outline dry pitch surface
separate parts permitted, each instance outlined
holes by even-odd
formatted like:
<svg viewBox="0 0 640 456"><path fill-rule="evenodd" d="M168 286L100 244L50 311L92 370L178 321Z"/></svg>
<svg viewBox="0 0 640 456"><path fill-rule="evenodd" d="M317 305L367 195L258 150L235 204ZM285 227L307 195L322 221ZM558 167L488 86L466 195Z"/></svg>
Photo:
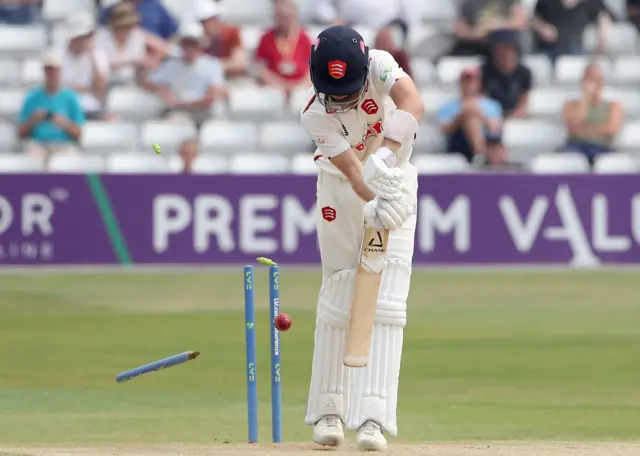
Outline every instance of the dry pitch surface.
<svg viewBox="0 0 640 456"><path fill-rule="evenodd" d="M277 456L291 456L305 454L336 456L361 454L349 447L339 450L323 450L311 444L261 445L252 445L194 446L177 444L160 446L148 445L138 446L62 447L24 447L1 449L0 455L7 456L198 456L202 455L223 456ZM604 443L600 444L564 443L506 443L499 442L479 444L438 444L394 445L384 454L392 456L636 456L640 454L640 444Z"/></svg>

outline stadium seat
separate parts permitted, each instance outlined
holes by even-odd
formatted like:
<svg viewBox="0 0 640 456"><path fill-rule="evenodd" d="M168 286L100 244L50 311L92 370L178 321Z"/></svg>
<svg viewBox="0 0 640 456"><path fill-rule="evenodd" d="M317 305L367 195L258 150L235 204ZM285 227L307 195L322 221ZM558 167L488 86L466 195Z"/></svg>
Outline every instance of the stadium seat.
<svg viewBox="0 0 640 456"><path fill-rule="evenodd" d="M95 12L95 8L96 2L91 0L45 0L42 9L42 15L45 20L50 21L61 21L67 18L71 14L80 10L84 10L93 13Z"/></svg>
<svg viewBox="0 0 640 456"><path fill-rule="evenodd" d="M578 90L572 90L560 88L535 88L531 90L528 103L528 112L531 116L560 117L562 116L563 107L565 102L570 99L579 96Z"/></svg>
<svg viewBox="0 0 640 456"><path fill-rule="evenodd" d="M5 117L10 120L16 120L22 107L26 92L20 89L5 89L0 91L0 116Z"/></svg>
<svg viewBox="0 0 640 456"><path fill-rule="evenodd" d="M103 157L94 155L55 154L50 159L48 169L50 172L59 173L99 173L105 171L105 161Z"/></svg>
<svg viewBox="0 0 640 456"><path fill-rule="evenodd" d="M617 174L640 173L640 163L629 154L622 152L611 152L613 153L603 154L598 156L595 161L593 169L595 173L604 174Z"/></svg>
<svg viewBox="0 0 640 456"><path fill-rule="evenodd" d="M11 56L23 58L27 56L40 54L47 44L46 28L41 25L3 25L0 28L0 56Z"/></svg>
<svg viewBox="0 0 640 456"><path fill-rule="evenodd" d="M637 45L638 35L636 27L632 24L628 22L618 22L612 24L609 38L606 43L605 53L610 54L635 54ZM598 35L597 28L593 25L587 27L583 35L583 44L585 52L589 54L595 53L598 41Z"/></svg>
<svg viewBox="0 0 640 456"><path fill-rule="evenodd" d="M39 60L33 59L28 59L23 62L21 70L21 77L23 85L32 86L38 85L44 82L44 73L43 69L42 64Z"/></svg>
<svg viewBox="0 0 640 456"><path fill-rule="evenodd" d="M628 85L636 85L640 84L640 56L634 56L628 55L626 56L620 56L614 61L612 73L612 78L614 83Z"/></svg>
<svg viewBox="0 0 640 456"><path fill-rule="evenodd" d="M446 148L446 138L438 126L430 124L422 124L418 132L415 143L415 148L418 153L433 153L444 152Z"/></svg>
<svg viewBox="0 0 640 456"><path fill-rule="evenodd" d="M460 154L426 154L412 157L411 162L418 168L418 174L424 175L427 174L453 174L467 172L470 168L469 164L465 157Z"/></svg>
<svg viewBox="0 0 640 456"><path fill-rule="evenodd" d="M503 134L503 141L507 149L512 148L537 148L541 150L554 150L564 145L566 141L566 132L564 126L560 123L540 120L520 119L511 119L505 123Z"/></svg>
<svg viewBox="0 0 640 456"><path fill-rule="evenodd" d="M442 84L447 85L458 85L460 76L463 69L477 67L482 64L482 60L478 57L443 57L440 61L437 67L437 75Z"/></svg>
<svg viewBox="0 0 640 456"><path fill-rule="evenodd" d="M291 170L293 174L304 175L316 175L318 172L318 168L315 163L313 159L313 154L309 153L300 153L292 157L291 164Z"/></svg>
<svg viewBox="0 0 640 456"><path fill-rule="evenodd" d="M290 155L300 151L316 149L312 141L299 123L293 122L270 122L262 124L260 129L259 152Z"/></svg>
<svg viewBox="0 0 640 456"><path fill-rule="evenodd" d="M157 97L141 89L130 87L115 87L109 93L107 102L108 110L117 116L130 121L142 121L158 117L165 108L164 103Z"/></svg>
<svg viewBox="0 0 640 456"><path fill-rule="evenodd" d="M422 1L417 1L412 3L416 10L412 9L412 15L415 14L417 20L429 23L443 24L441 23L453 23L457 17L456 4L453 2L448 1L444 2Z"/></svg>
<svg viewBox="0 0 640 456"><path fill-rule="evenodd" d="M244 87L240 88L230 88L229 101L230 114L236 118L244 120L252 119L255 120L273 120L282 117L286 101L283 93L279 89L267 87L247 88Z"/></svg>
<svg viewBox="0 0 640 456"><path fill-rule="evenodd" d="M269 174L275 174L286 173L290 171L289 160L283 156L252 154L238 154L233 156L229 160L229 171L233 174L246 174L250 175Z"/></svg>
<svg viewBox="0 0 640 456"><path fill-rule="evenodd" d="M563 55L558 58L556 62L556 80L561 84L573 86L579 86L579 82L582 78L586 67L591 61L590 57L582 56L575 56ZM612 72L611 62L607 59L602 58L596 61L600 66L606 79L609 80Z"/></svg>
<svg viewBox="0 0 640 456"><path fill-rule="evenodd" d="M157 143L162 147L162 150L170 153L177 152L181 143L187 139L197 139L197 130L195 124L187 121L183 122L175 122L158 120L154 120L143 123L141 137L141 146L147 149L151 148L152 144Z"/></svg>
<svg viewBox="0 0 640 456"><path fill-rule="evenodd" d="M106 171L111 173L120 174L151 174L158 173L163 174L172 172L168 162L164 157L155 155L150 152L148 154L142 153L119 154L118 153L110 155L106 158Z"/></svg>
<svg viewBox="0 0 640 456"><path fill-rule="evenodd" d="M138 134L136 125L132 123L89 121L84 125L82 133L81 142L82 147L89 153L105 154L130 152L133 151L137 143Z"/></svg>
<svg viewBox="0 0 640 456"><path fill-rule="evenodd" d="M411 62L413 73L413 78L417 86L423 86L432 83L436 77L436 72L434 67L432 63L425 59L416 58Z"/></svg>
<svg viewBox="0 0 640 456"><path fill-rule="evenodd" d="M603 97L608 100L620 102L623 106L626 117L637 117L640 113L640 94L637 89L633 89L629 87L625 89L617 87L606 87L603 92Z"/></svg>
<svg viewBox="0 0 640 456"><path fill-rule="evenodd" d="M0 86L11 87L20 86L22 82L21 66L19 62L15 60L7 59L2 59L0 62L0 67L3 71L0 71Z"/></svg>
<svg viewBox="0 0 640 456"><path fill-rule="evenodd" d="M221 14L226 20L233 23L261 25L271 25L273 16L272 0L235 0L231 1L220 2Z"/></svg>
<svg viewBox="0 0 640 456"><path fill-rule="evenodd" d="M200 134L200 145L203 153L216 153L226 155L230 155L236 152L253 152L257 150L258 132L258 128L254 123L250 122L207 121L203 125Z"/></svg>
<svg viewBox="0 0 640 456"><path fill-rule="evenodd" d="M15 154L0 154L0 174L15 173L27 173L40 172L44 170L44 166L41 160L28 156Z"/></svg>
<svg viewBox="0 0 640 456"><path fill-rule="evenodd" d="M428 89L421 91L421 97L425 107L425 115L429 117L433 117L437 115L438 112L444 104L457 97L458 95L458 91L454 89L445 89L442 88L438 89Z"/></svg>
<svg viewBox="0 0 640 456"><path fill-rule="evenodd" d="M172 155L165 157L167 164L168 172L173 173L180 173L184 171L184 162L181 156L177 155Z"/></svg>
<svg viewBox="0 0 640 456"><path fill-rule="evenodd" d="M6 151L7 150L14 150L18 144L17 131L17 127L10 123L6 122L0 121L0 150Z"/></svg>
<svg viewBox="0 0 640 456"><path fill-rule="evenodd" d="M199 174L225 174L228 170L228 162L226 158L221 156L211 155L200 155L194 160L193 165L193 172Z"/></svg>
<svg viewBox="0 0 640 456"><path fill-rule="evenodd" d="M640 121L627 121L624 125L615 142L615 147L619 149L634 150L640 150Z"/></svg>
<svg viewBox="0 0 640 456"><path fill-rule="evenodd" d="M289 106L290 115L298 119L302 111L310 101L312 97L309 93L309 88L298 88L294 90L293 89L290 101Z"/></svg>
<svg viewBox="0 0 640 456"><path fill-rule="evenodd" d="M550 60L546 55L539 54L537 55L528 55L524 57L523 62L531 71L533 76L533 86L543 86L551 84L553 77L553 67Z"/></svg>
<svg viewBox="0 0 640 456"><path fill-rule="evenodd" d="M241 28L241 36L242 44L245 50L251 55L253 55L258 46L260 40L265 31L265 27L255 26L245 26Z"/></svg>
<svg viewBox="0 0 640 456"><path fill-rule="evenodd" d="M531 163L531 171L537 174L581 174L590 172L590 166L586 157L579 153L559 152L561 153L542 153L534 157Z"/></svg>

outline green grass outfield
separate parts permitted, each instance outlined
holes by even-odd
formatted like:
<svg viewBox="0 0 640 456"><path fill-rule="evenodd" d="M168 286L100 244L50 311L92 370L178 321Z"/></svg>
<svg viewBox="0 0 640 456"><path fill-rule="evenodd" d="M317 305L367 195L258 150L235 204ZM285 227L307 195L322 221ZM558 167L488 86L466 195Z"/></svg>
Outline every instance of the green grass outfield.
<svg viewBox="0 0 640 456"><path fill-rule="evenodd" d="M0 275L0 444L83 444L164 442L243 442L246 438L242 273L230 272L39 274L32 273ZM640 276L636 272L508 273L439 273L415 271L409 306L409 324L406 330L399 405L400 441L540 440L625 441L640 439ZM282 336L285 440L307 441L311 431L303 423L312 352L314 311L320 280L318 272L293 272L285 266L282 270L282 310L293 315L293 328ZM262 268L257 276L261 438L270 439L267 292L267 275ZM201 356L193 362L117 385L113 377L120 371L189 349L201 350Z"/></svg>

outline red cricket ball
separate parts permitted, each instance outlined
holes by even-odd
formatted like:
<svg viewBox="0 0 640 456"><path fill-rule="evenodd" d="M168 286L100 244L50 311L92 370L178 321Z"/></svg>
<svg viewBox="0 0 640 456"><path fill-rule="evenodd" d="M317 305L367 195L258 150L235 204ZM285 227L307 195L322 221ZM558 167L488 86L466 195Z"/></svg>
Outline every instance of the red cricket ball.
<svg viewBox="0 0 640 456"><path fill-rule="evenodd" d="M291 317L287 314L283 313L280 313L274 320L274 326L280 331L286 331L291 327L292 321Z"/></svg>

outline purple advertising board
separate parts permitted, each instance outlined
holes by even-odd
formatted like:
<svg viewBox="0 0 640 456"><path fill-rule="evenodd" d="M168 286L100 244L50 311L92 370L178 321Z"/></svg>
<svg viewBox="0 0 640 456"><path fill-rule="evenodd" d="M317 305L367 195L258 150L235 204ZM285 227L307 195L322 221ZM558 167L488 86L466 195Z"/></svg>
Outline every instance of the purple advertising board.
<svg viewBox="0 0 640 456"><path fill-rule="evenodd" d="M180 264L224 265L251 262L258 256L269 256L284 264L318 264L319 260L315 230L315 176L63 175L0 175L0 266L55 265ZM414 260L416 264L432 265L517 264L563 264L584 265L640 263L640 177L632 175L618 176L538 176L523 174L487 175L425 176L420 179L418 214Z"/></svg>

